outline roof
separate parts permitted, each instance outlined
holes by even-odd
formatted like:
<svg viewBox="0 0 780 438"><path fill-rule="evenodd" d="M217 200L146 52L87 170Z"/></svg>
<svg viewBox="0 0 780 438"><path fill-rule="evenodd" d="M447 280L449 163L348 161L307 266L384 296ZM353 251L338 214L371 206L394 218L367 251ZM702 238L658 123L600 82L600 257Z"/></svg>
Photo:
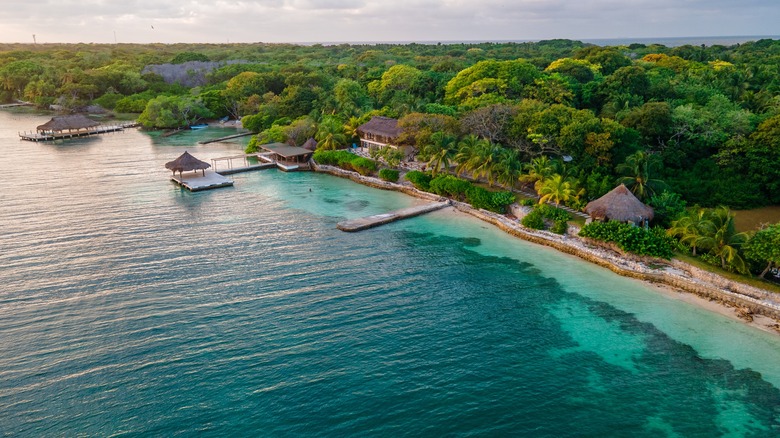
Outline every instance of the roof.
<svg viewBox="0 0 780 438"><path fill-rule="evenodd" d="M76 115L59 116L55 116L48 122L37 127L37 131L59 131L84 129L100 125L100 123L88 118L82 114L74 114Z"/></svg>
<svg viewBox="0 0 780 438"><path fill-rule="evenodd" d="M302 147L311 151L315 151L318 144L318 142L313 138L309 138L302 146Z"/></svg>
<svg viewBox="0 0 780 438"><path fill-rule="evenodd" d="M358 133L367 133L393 138L399 137L403 130L398 125L398 119L391 118L380 116L374 116L367 122L358 127Z"/></svg>
<svg viewBox="0 0 780 438"><path fill-rule="evenodd" d="M627 188L622 184L603 196L587 204L584 211L594 218L638 222L645 220L652 220L654 213L652 208L639 201Z"/></svg>
<svg viewBox="0 0 780 438"><path fill-rule="evenodd" d="M176 159L165 164L166 168L174 172L181 172L195 170L203 170L211 167L211 165L194 157L186 151Z"/></svg>
<svg viewBox="0 0 780 438"><path fill-rule="evenodd" d="M312 154L311 150L300 147L292 146L282 143L271 143L269 144L260 145L260 147L268 151L270 151L285 158L288 158L310 154Z"/></svg>

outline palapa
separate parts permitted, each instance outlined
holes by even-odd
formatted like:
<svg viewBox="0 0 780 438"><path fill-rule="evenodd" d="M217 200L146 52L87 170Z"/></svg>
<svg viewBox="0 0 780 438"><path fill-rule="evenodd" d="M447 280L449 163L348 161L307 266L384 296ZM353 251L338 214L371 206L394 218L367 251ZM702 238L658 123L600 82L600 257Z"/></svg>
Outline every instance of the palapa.
<svg viewBox="0 0 780 438"><path fill-rule="evenodd" d="M174 173L179 172L181 177L182 171L202 170L205 177L205 169L211 167L211 165L194 157L186 151L175 160L166 163L165 167Z"/></svg>
<svg viewBox="0 0 780 438"><path fill-rule="evenodd" d="M57 132L88 129L101 125L100 123L88 118L82 114L74 114L76 115L59 116L55 116L48 122L42 125L37 126L37 131L42 132Z"/></svg>
<svg viewBox="0 0 780 438"><path fill-rule="evenodd" d="M614 220L624 222L629 222L639 223L653 219L654 215L653 209L639 201L627 188L622 184L603 196L587 204L585 210L593 219L602 220Z"/></svg>
<svg viewBox="0 0 780 438"><path fill-rule="evenodd" d="M389 140L395 139L403 132L402 128L398 126L398 119L391 118L380 116L373 116L369 121L359 126L358 131L361 136L368 134L381 137L384 137Z"/></svg>

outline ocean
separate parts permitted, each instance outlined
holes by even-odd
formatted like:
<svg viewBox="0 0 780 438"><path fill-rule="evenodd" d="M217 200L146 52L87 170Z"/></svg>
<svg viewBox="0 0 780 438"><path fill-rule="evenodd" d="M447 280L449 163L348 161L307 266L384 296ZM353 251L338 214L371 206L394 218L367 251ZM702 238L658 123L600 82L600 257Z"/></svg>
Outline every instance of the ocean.
<svg viewBox="0 0 780 438"><path fill-rule="evenodd" d="M231 129L212 128L167 137L135 130L54 143L22 142L16 134L44 123L51 116L22 110L0 112L0 144L3 160L0 199L0 436L549 436L778 436L780 427L780 338L679 300L657 289L544 247L518 240L476 219L446 210L353 234L336 230L336 222L413 205L419 201L405 195L373 189L328 175L267 170L234 175L235 187L190 194L171 183L164 165L186 150L202 160L241 153L244 141L198 145L197 140L231 134Z"/></svg>

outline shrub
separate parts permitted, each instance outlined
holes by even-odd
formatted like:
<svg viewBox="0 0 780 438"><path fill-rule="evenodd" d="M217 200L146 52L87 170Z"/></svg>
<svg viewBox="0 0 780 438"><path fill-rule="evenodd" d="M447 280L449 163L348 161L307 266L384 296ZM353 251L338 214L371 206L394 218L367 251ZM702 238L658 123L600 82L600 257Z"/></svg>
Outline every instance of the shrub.
<svg viewBox="0 0 780 438"><path fill-rule="evenodd" d="M430 174L419 171L411 171L405 174L405 178L415 186L418 190L428 191L430 187L431 178Z"/></svg>
<svg viewBox="0 0 780 438"><path fill-rule="evenodd" d="M553 225L550 229L551 232L562 235L566 233L568 229L568 222L565 220L556 220Z"/></svg>
<svg viewBox="0 0 780 438"><path fill-rule="evenodd" d="M370 159L362 157L358 157L350 161L350 165L359 173L364 176L371 174L377 170L377 166L376 162ZM353 155L352 153L348 155Z"/></svg>
<svg viewBox="0 0 780 438"><path fill-rule="evenodd" d="M532 207L536 205L538 203L533 199L523 199L519 201L518 204L522 206L527 206Z"/></svg>
<svg viewBox="0 0 780 438"><path fill-rule="evenodd" d="M466 193L466 199L468 203L472 205L472 207L480 209L493 210L493 198L492 193L485 189L481 187L473 186L469 187Z"/></svg>
<svg viewBox="0 0 780 438"><path fill-rule="evenodd" d="M571 220L571 214L565 210L552 206L548 204L536 204L535 209L540 211L540 212L544 218L549 219L553 221L566 221Z"/></svg>
<svg viewBox="0 0 780 438"><path fill-rule="evenodd" d="M540 230L545 228L544 219L538 209L533 209L528 215L524 216L521 220L521 224L526 227L529 228Z"/></svg>
<svg viewBox="0 0 780 438"><path fill-rule="evenodd" d="M392 182L397 182L399 178L399 171L394 169L384 168L380 170L378 175L381 180Z"/></svg>
<svg viewBox="0 0 780 438"><path fill-rule="evenodd" d="M613 243L623 250L637 254L670 259L673 254L673 239L667 236L664 230L658 227L647 229L624 223L612 221L606 222L593 222L583 227L580 232L580 236Z"/></svg>
<svg viewBox="0 0 780 438"><path fill-rule="evenodd" d="M488 210L499 213L505 213L508 205L512 204L515 200L515 196L510 192L506 191L496 192L491 192L484 190L489 194L488 203L487 207L478 207L472 203L475 207L480 208L485 208Z"/></svg>
<svg viewBox="0 0 780 438"><path fill-rule="evenodd" d="M457 199L458 200L464 200L466 197L466 193L472 185L467 181L456 177L452 175L439 175L432 179L429 185L431 192L444 196L449 196Z"/></svg>

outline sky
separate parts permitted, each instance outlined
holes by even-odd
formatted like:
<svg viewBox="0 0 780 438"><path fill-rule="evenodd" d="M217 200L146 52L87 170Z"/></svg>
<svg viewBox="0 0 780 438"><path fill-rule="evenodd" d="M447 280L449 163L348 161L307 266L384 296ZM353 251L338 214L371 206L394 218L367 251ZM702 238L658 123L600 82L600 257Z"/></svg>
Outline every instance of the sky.
<svg viewBox="0 0 780 438"><path fill-rule="evenodd" d="M0 42L77 43L164 43L345 42L413 41L420 42L473 41L531 41L556 38L581 39L777 35L780 18L780 1L773 0L383 0L57 0L1 0Z"/></svg>

